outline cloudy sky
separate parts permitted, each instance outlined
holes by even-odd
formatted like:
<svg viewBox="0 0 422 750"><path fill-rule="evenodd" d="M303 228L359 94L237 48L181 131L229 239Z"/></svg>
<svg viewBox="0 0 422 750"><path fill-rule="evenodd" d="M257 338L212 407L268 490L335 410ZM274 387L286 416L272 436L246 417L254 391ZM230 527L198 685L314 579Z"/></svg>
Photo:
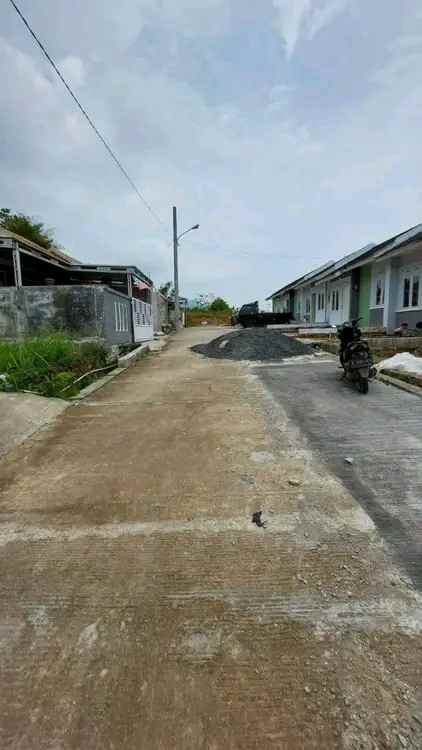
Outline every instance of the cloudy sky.
<svg viewBox="0 0 422 750"><path fill-rule="evenodd" d="M179 207L181 229L199 222L202 229L186 237L181 246L181 292L191 297L204 292L220 294L236 304L266 296L286 282L324 261L344 255L371 241L380 241L422 220L422 8L420 0L154 0L71 0L17 0L78 96L166 226L159 224L146 210L111 161L7 0L0 6L0 205L37 216L54 228L61 244L81 260L96 262L136 263L160 283L171 277L170 221L172 204Z"/></svg>

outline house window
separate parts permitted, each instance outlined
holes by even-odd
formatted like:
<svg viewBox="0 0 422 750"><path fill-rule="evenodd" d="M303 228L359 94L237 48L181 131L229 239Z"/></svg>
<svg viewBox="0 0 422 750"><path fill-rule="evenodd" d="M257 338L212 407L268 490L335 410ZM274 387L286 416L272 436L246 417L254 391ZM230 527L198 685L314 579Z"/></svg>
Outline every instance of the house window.
<svg viewBox="0 0 422 750"><path fill-rule="evenodd" d="M409 276L404 278L403 291L403 298L402 302L404 308L408 308L410 303L410 285L411 281Z"/></svg>
<svg viewBox="0 0 422 750"><path fill-rule="evenodd" d="M412 286L412 307L417 307L419 304L419 276L415 276L413 277Z"/></svg>
<svg viewBox="0 0 422 750"><path fill-rule="evenodd" d="M325 301L325 297L324 293L319 293L318 296L318 310L324 310Z"/></svg>
<svg viewBox="0 0 422 750"><path fill-rule="evenodd" d="M402 280L400 299L402 308L415 308L422 305L422 298L420 294L420 273L407 273Z"/></svg>
<svg viewBox="0 0 422 750"><path fill-rule="evenodd" d="M307 315L310 314L311 310L311 302L310 298L306 298L306 313Z"/></svg>
<svg viewBox="0 0 422 750"><path fill-rule="evenodd" d="M375 276L372 280L372 296L371 294L372 301L371 303L372 307L383 307L385 300L385 278L384 273Z"/></svg>
<svg viewBox="0 0 422 750"><path fill-rule="evenodd" d="M384 287L384 282L383 278L379 277L376 280L375 306L380 306L384 305L384 294L385 296Z"/></svg>
<svg viewBox="0 0 422 750"><path fill-rule="evenodd" d="M337 289L332 292L331 307L332 311L338 311L339 309L339 290Z"/></svg>

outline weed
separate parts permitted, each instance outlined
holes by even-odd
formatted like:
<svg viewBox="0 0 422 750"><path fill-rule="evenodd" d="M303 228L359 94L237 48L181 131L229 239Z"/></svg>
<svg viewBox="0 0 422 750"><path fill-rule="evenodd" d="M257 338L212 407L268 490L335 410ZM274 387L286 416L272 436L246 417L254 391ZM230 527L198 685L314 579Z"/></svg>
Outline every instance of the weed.
<svg viewBox="0 0 422 750"><path fill-rule="evenodd" d="M106 366L107 360L107 352L101 345L93 343L79 345L64 333L50 333L25 340L21 342L0 342L0 371L5 377L0 380L0 387L17 391L28 390L46 396L67 397L79 391L78 386L70 387L79 376L92 370ZM87 384L89 380L85 378L83 385Z"/></svg>

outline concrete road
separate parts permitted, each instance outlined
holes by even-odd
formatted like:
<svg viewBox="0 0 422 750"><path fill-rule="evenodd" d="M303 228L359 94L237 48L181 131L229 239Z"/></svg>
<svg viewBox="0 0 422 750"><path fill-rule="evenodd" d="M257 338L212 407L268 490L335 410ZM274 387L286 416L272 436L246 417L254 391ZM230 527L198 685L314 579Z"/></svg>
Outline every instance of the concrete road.
<svg viewBox="0 0 422 750"><path fill-rule="evenodd" d="M6 393L0 392L0 456L6 453L41 428L45 426L66 409L66 403L62 400L21 393Z"/></svg>
<svg viewBox="0 0 422 750"><path fill-rule="evenodd" d="M422 747L422 597L391 558L390 550L361 503L308 443L309 421L291 418L295 395L313 405L312 385L322 388L319 378L327 377L326 395L318 409L332 405L338 438L337 400L331 401L332 371L324 366L265 371L232 362L209 360L189 351L191 345L222 332L201 329L182 332L162 354L147 358L83 402L66 410L53 424L18 447L0 463L0 746L2 750L387 750ZM340 392L358 410L374 402ZM252 513L263 510L266 528L252 524ZM362 461L350 444L357 466Z"/></svg>
<svg viewBox="0 0 422 750"><path fill-rule="evenodd" d="M326 464L350 491L370 516L382 536L394 553L397 560L418 588L422 591L422 398L379 382L371 383L369 395L362 396L351 384L343 382L336 363L315 360L307 363L289 361L279 367L259 367L256 371L275 399L282 403L294 425L298 426L311 448L319 453ZM354 464L348 464L344 458L351 458Z"/></svg>

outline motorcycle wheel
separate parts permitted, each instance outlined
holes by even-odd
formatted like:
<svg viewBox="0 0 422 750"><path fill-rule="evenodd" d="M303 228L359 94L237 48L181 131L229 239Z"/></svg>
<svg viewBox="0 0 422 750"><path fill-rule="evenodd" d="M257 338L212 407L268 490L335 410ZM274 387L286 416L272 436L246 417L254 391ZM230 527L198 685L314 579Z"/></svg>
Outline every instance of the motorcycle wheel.
<svg viewBox="0 0 422 750"><path fill-rule="evenodd" d="M369 379L360 377L359 380L358 385L360 393L365 394L369 393L368 392L368 380Z"/></svg>

